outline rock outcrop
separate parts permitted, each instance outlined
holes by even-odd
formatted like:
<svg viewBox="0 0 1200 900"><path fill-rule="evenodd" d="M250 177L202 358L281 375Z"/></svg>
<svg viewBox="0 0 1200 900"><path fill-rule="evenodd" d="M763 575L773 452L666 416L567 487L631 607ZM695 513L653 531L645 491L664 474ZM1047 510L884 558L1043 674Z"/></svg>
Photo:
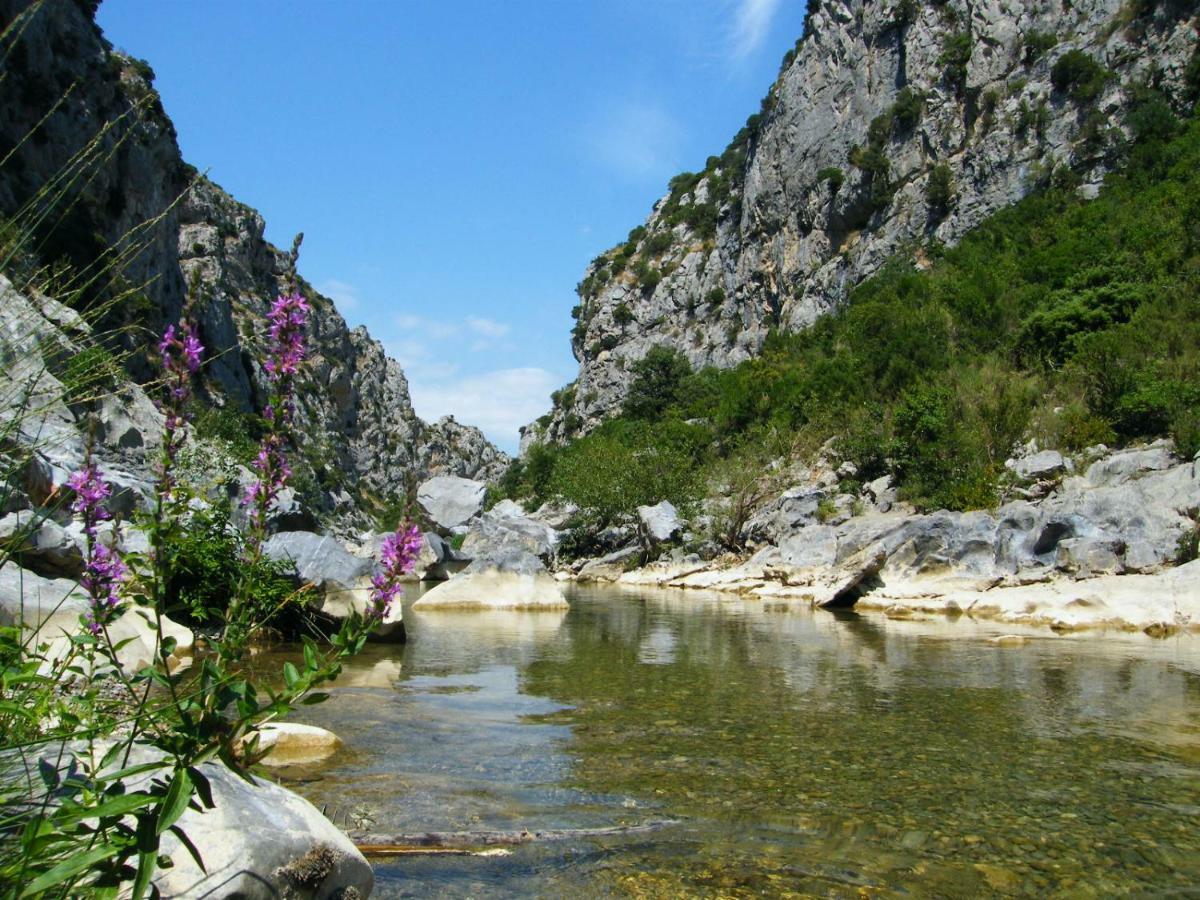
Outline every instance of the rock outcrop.
<svg viewBox="0 0 1200 900"><path fill-rule="evenodd" d="M316 595L309 607L321 616L338 623L355 613L361 615L368 608L372 586L371 577L374 568L371 560L353 555L341 542L330 536L297 531L275 534L263 544L262 552L266 558L285 563L290 567L292 576L298 585L310 585ZM403 641L405 636L401 605L395 602L371 636L377 640Z"/></svg>
<svg viewBox="0 0 1200 900"><path fill-rule="evenodd" d="M16 149L0 172L0 214L23 222L21 209L42 210L50 201L38 191L63 171L74 172L73 186L39 224L28 224L34 238L2 285L0 356L20 356L32 342L48 365L32 387L41 412L34 443L49 454L55 484L82 452L83 416L96 416L99 455L106 468L127 469L131 481L144 480L161 425L155 410L137 384L155 376L152 337L180 318L194 280L191 311L206 349L201 398L244 434L267 395L261 362L267 309L284 284L288 255L265 241L263 218L181 160L173 127L154 88L150 65L115 52L92 20L91 3L0 0L0 27L22 22L3 67L5 102L0 108L0 150ZM446 418L428 425L414 414L404 373L363 328L350 329L327 297L302 282L312 306L309 361L297 403L295 466L308 477L311 506L328 520L361 527L367 522L362 500L403 497L405 485L440 473L490 480L502 471L508 459L475 429ZM86 323L74 310L41 294L38 267L65 259L82 269L112 248L121 261L114 274L128 295ZM81 350L103 345L107 359L118 355L131 378L115 370L115 383L87 398L67 394L62 379ZM102 305L104 291L93 288L57 298L80 308ZM21 384L12 380L1 386L5 408L20 400Z"/></svg>
<svg viewBox="0 0 1200 900"><path fill-rule="evenodd" d="M932 3L826 0L810 3L806 33L789 55L761 107L723 155L711 157L702 173L681 175L625 244L598 257L584 275L571 345L580 365L577 381L557 393L551 414L525 429L523 443L564 440L586 432L618 410L633 377L631 364L659 344L680 350L693 366L731 367L757 354L770 329L800 330L839 305L852 288L897 253L930 240L952 245L991 214L1023 198L1057 170L1068 166L1082 181L1081 191L1092 193L1120 158L1119 145L1128 136L1122 113L1137 82L1151 82L1182 105L1186 68L1197 46L1194 4L1139 4L1110 0L1069 3L966 0ZM1099 76L1087 92L1051 75L1057 60L1077 50L1095 62Z"/></svg>
<svg viewBox="0 0 1200 900"><path fill-rule="evenodd" d="M539 558L523 546L523 542L515 532L508 532L509 539L476 548L474 559L463 571L425 593L413 605L414 611L423 612L445 608L504 609L535 610L565 608L568 604L559 585Z"/></svg>
<svg viewBox="0 0 1200 900"><path fill-rule="evenodd" d="M837 484L819 484L827 473L810 473L813 483L795 486L764 505L746 526L745 538L758 549L748 556L725 556L708 562L674 553L636 570L636 546L580 565L578 580L730 591L779 602L881 608L895 615L930 612L958 612L1067 629L1094 626L1132 627L1162 633L1200 626L1200 582L1194 582L1196 562L1185 562L1181 550L1200 527L1200 459L1181 461L1166 440L1148 446L1102 453L1077 477L1063 473L1085 468L1074 460L1035 455L1024 469L1030 477L1061 475L1038 500L1015 499L994 510L918 513L903 503L876 502L869 484L856 498L836 494ZM835 495L854 501L854 509L845 516L822 516L819 505Z"/></svg>

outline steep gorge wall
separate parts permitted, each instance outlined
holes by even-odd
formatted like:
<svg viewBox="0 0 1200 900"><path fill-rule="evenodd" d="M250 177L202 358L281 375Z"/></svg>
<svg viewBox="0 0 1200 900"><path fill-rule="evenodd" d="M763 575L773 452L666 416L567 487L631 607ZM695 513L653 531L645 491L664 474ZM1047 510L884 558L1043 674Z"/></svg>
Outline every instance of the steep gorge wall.
<svg viewBox="0 0 1200 900"><path fill-rule="evenodd" d="M1195 2L1135 2L1127 0L950 0L938 1L813 0L804 38L790 54L762 106L721 157L710 157L704 172L681 176L628 241L594 260L581 283L572 348L580 364L578 380L557 394L553 411L524 430L522 449L539 440L561 442L585 433L618 411L631 381L630 365L658 344L679 349L693 366L732 367L758 353L770 329L800 330L843 303L851 289L894 256L932 240L952 244L994 212L1019 200L1065 166L1081 181L1081 191L1094 193L1106 173L1119 164L1127 132L1122 114L1137 84L1151 84L1181 104L1187 67L1198 45ZM1086 54L1096 65L1094 81L1054 85L1054 64L1073 50Z"/></svg>
<svg viewBox="0 0 1200 900"><path fill-rule="evenodd" d="M60 175L80 150L95 142L91 158L39 231L35 264L64 258L85 266L107 247L128 245L127 233L136 228L137 247L123 268L123 285L138 288L104 318L103 328L124 331L131 373L141 381L153 377L152 348L165 325L179 318L193 277L198 278L198 301L193 310L207 353L203 377L206 402L241 412L258 411L266 390L260 359L268 306L281 289L288 255L265 241L263 217L201 176L181 158L172 126L152 85L153 74L146 64L114 52L93 21L94 4L83 0L0 0L0 26L10 26L0 91L0 159L13 152L0 171L0 212L11 217L42 187ZM446 418L430 425L413 412L404 372L363 328L349 329L330 300L304 284L313 307L308 371L298 410L301 449L317 471L329 475L325 500L332 510L353 502L343 489L385 497L403 493L406 484L434 473L493 478L501 472L508 460L475 429Z"/></svg>

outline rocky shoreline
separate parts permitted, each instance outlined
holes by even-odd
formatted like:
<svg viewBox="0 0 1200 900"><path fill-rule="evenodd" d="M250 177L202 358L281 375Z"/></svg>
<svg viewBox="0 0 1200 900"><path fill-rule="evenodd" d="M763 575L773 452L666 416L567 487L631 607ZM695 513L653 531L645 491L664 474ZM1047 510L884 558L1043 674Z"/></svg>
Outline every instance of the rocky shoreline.
<svg viewBox="0 0 1200 900"><path fill-rule="evenodd" d="M631 543L604 556L560 567L559 580L731 592L773 603L880 610L893 619L933 615L968 616L1006 623L1043 626L1059 631L1108 628L1162 635L1200 629L1200 561L1186 561L1188 541L1194 542L1200 502L1200 460L1180 461L1166 440L1143 447L1112 451L1097 447L1074 462L1053 451L1034 452L1009 462L1011 500L993 511L919 513L898 502L886 479L866 485L858 496L837 490L854 473L818 463L805 482L788 489L754 513L745 527L756 547L746 553L711 556L686 552L684 523L679 523L677 545L642 566L651 508L642 508L642 547Z"/></svg>

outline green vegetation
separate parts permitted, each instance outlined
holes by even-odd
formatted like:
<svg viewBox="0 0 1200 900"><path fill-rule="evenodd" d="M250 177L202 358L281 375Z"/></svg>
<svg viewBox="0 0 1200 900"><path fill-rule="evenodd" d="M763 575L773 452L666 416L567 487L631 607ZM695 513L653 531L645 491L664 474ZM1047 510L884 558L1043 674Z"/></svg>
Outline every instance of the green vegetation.
<svg viewBox="0 0 1200 900"><path fill-rule="evenodd" d="M1023 39L1024 49L1024 62L1026 66L1031 66L1044 56L1049 50L1056 46L1058 39L1053 33L1031 30L1025 34Z"/></svg>
<svg viewBox="0 0 1200 900"><path fill-rule="evenodd" d="M185 625L223 623L227 607L241 581L256 608L282 612L301 609L307 596L302 592L298 593L286 573L289 566L265 558L247 562L242 534L231 525L227 511L220 507L212 507L192 513L186 528L181 528L173 541L166 547L165 562L168 575L164 592L168 615ZM278 626L283 620L278 614L272 617L271 625Z"/></svg>
<svg viewBox="0 0 1200 900"><path fill-rule="evenodd" d="M890 471L904 496L922 508L983 508L997 501L997 481L1015 443L1029 437L1070 452L1099 441L1117 444L1169 434L1186 456L1200 448L1200 122L1179 123L1156 93L1143 87L1135 92L1126 118L1136 137L1124 172L1109 178L1098 200L1079 199L1070 170L1051 170L1041 190L993 217L952 249L925 248L932 265L921 272L900 257L853 291L845 308L800 334L770 336L760 356L731 370L690 372L670 350L657 350L636 366L634 384L621 417L564 450L541 448L528 461L517 489L545 496L557 492L585 506L597 502L609 518L630 496L663 499L636 491L647 470L631 471L640 455L689 460L687 471L709 475L772 434L790 435L798 452L813 452L832 437L842 458L854 460L864 481ZM606 453L621 461L604 469L624 487L600 501L592 492ZM939 168L930 177L931 203L950 203L954 192L950 172ZM691 483L669 487L686 499Z"/></svg>
<svg viewBox="0 0 1200 900"><path fill-rule="evenodd" d="M943 78L957 93L961 93L965 85L967 72L967 66L972 55L972 44L970 34L966 32L959 32L948 37L942 51L936 63L943 68Z"/></svg>
<svg viewBox="0 0 1200 900"><path fill-rule="evenodd" d="M1099 97L1105 86L1112 77L1112 73L1083 51L1075 49L1064 54L1055 63L1051 70L1051 82L1057 91L1064 92L1076 103L1090 103Z"/></svg>
<svg viewBox="0 0 1200 900"><path fill-rule="evenodd" d="M954 195L953 177L949 166L943 163L935 167L930 173L927 188L927 201L931 209L938 214L943 214L948 210Z"/></svg>
<svg viewBox="0 0 1200 900"><path fill-rule="evenodd" d="M826 167L818 172L818 181L824 181L829 183L832 193L836 194L844 183L845 175L842 169L835 167Z"/></svg>

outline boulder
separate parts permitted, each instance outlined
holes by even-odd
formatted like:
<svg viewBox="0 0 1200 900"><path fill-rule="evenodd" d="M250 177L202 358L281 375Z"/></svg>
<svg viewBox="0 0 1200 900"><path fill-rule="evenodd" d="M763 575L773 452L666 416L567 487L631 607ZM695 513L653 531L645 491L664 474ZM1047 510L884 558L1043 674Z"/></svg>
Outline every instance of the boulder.
<svg viewBox="0 0 1200 900"><path fill-rule="evenodd" d="M572 503L561 503L554 501L547 501L529 516L543 522L555 529L562 529L570 525L580 511L579 507Z"/></svg>
<svg viewBox="0 0 1200 900"><path fill-rule="evenodd" d="M335 621L343 620L353 612L363 613L370 602L371 578L374 567L372 561L353 555L337 539L308 532L297 531L274 534L263 545L264 557L291 563L291 574L298 584L312 584L317 594L309 609ZM374 634L375 638L385 640L404 640L401 604L395 603Z"/></svg>
<svg viewBox="0 0 1200 900"><path fill-rule="evenodd" d="M519 504L509 498L505 498L497 503L489 512L497 516L523 518L527 515L523 507Z"/></svg>
<svg viewBox="0 0 1200 900"><path fill-rule="evenodd" d="M1110 486L1122 483L1142 473L1168 469L1177 462L1168 442L1157 442L1147 447L1122 450L1098 460L1088 468L1084 478L1093 486Z"/></svg>
<svg viewBox="0 0 1200 900"><path fill-rule="evenodd" d="M1099 537L1067 538L1059 542L1056 548L1056 568L1082 578L1106 574L1119 574L1124 570L1123 559L1126 548L1123 542L1115 539Z"/></svg>
<svg viewBox="0 0 1200 900"><path fill-rule="evenodd" d="M616 581L641 559L642 549L637 545L631 545L611 552L603 556L589 560L580 568L577 577L580 582L593 581Z"/></svg>
<svg viewBox="0 0 1200 900"><path fill-rule="evenodd" d="M677 509L666 499L653 506L639 506L636 511L639 519L641 536L646 543L651 546L672 540L680 535L682 527Z"/></svg>
<svg viewBox="0 0 1200 900"><path fill-rule="evenodd" d="M152 880L162 898L240 898L244 900L367 898L375 885L372 868L350 839L309 802L281 785L250 775L236 773L218 760L198 764L197 768L211 789L212 809L187 808L175 823L202 858L203 869L172 830L163 834L158 852L171 859L171 866L158 868ZM61 771L83 764L90 754L80 744L45 748L40 755L29 753L14 758L28 773L19 780L30 787L33 803L56 803L56 797L40 795L42 781L36 772L47 767ZM171 771L163 752L137 743L111 763L113 768L159 764L157 768L123 779L127 792L144 790L152 779L171 778Z"/></svg>
<svg viewBox="0 0 1200 900"><path fill-rule="evenodd" d="M483 546L469 565L459 574L428 591L413 604L414 611L434 608L477 608L550 609L566 607L567 602L558 584L535 554L512 543Z"/></svg>
<svg viewBox="0 0 1200 900"><path fill-rule="evenodd" d="M290 722L271 722L260 727L257 732L258 738L257 751L265 754L261 760L262 764L274 767L311 764L325 760L335 754L342 744L341 739L331 731L315 726Z"/></svg>
<svg viewBox="0 0 1200 900"><path fill-rule="evenodd" d="M246 900L276 900L281 897L298 898L368 897L374 885L372 868L350 839L308 802L286 788L262 779L241 777L220 763L210 762L199 766L211 787L215 808L201 812L189 808L176 823L198 850L205 867L201 871L189 853L169 831L163 838L161 850L172 859L173 867L158 871L154 881L163 897L237 897Z"/></svg>
<svg viewBox="0 0 1200 900"><path fill-rule="evenodd" d="M418 488L417 501L429 518L441 528L447 530L463 525L480 512L484 503L487 487L485 483L455 476L438 476L423 483Z"/></svg>
<svg viewBox="0 0 1200 900"><path fill-rule="evenodd" d="M38 634L38 639L50 645L44 656L47 660L60 659L69 651L71 636L80 634L83 628L80 619L90 608L90 598L76 583L67 579L48 579L22 569L10 562L0 568L0 625L11 626L18 625ZM114 645L118 645L117 658L123 670L132 673L159 661L156 626L149 610L130 604L124 613L107 627L107 631ZM191 657L195 639L191 630L163 616L161 624L164 637L174 638L177 644L167 664L172 670Z"/></svg>
<svg viewBox="0 0 1200 900"><path fill-rule="evenodd" d="M69 531L54 520L32 511L22 511L9 514L0 519L0 547L18 556L23 565L42 575L50 577L64 576L77 578L82 574L84 563L83 545L75 540Z"/></svg>
<svg viewBox="0 0 1200 900"><path fill-rule="evenodd" d="M884 475L867 483L864 487L865 493L880 512L888 512L899 498L890 475Z"/></svg>
<svg viewBox="0 0 1200 900"><path fill-rule="evenodd" d="M20 624L27 628L53 633L75 634L80 631L79 617L89 609L90 602L86 593L73 581L66 579L49 579L23 569L9 561L0 567L0 625L11 626Z"/></svg>
<svg viewBox="0 0 1200 900"><path fill-rule="evenodd" d="M1036 481L1055 477L1061 475L1067 471L1067 464L1060 452L1053 450L1046 450L1016 459L1010 459L1005 462L1005 466L1019 479L1023 481Z"/></svg>
<svg viewBox="0 0 1200 900"><path fill-rule="evenodd" d="M461 551L466 558L473 559L513 551L524 551L532 554L546 564L552 564L558 542L558 533L545 523L525 516L506 515L492 510L473 520L463 541Z"/></svg>

